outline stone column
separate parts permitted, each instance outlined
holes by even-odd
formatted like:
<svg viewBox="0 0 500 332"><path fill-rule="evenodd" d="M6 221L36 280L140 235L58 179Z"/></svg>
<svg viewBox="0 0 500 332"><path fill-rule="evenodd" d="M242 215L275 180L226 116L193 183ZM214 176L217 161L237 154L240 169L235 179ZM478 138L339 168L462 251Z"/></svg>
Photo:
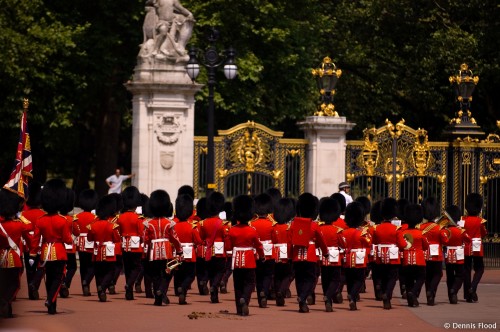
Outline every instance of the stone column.
<svg viewBox="0 0 500 332"><path fill-rule="evenodd" d="M319 197L329 196L338 190L338 184L343 181L346 181L345 167L346 159L346 133L354 127L355 123L350 122L344 117L316 116L308 116L304 121L298 122L299 128L305 132L305 137L309 142L307 149L307 156L305 190Z"/></svg>
<svg viewBox="0 0 500 332"><path fill-rule="evenodd" d="M201 89L202 85L192 83L186 72L184 64L172 64L153 58L147 62L138 64L135 70L133 79L126 84L127 88L133 95L132 172L136 174L131 183L142 192L148 195L156 189L166 190L174 201L178 187L186 184L193 185L194 142L194 94Z"/></svg>

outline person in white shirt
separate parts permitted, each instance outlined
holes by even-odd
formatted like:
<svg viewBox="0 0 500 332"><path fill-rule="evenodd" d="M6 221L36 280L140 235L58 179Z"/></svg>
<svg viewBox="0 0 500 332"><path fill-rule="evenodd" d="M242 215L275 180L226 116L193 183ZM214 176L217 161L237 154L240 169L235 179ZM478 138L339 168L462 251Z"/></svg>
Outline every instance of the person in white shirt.
<svg viewBox="0 0 500 332"><path fill-rule="evenodd" d="M346 202L346 206L353 202L353 199L349 193L350 191L350 186L348 182L341 182L339 185L339 193L341 193L345 198Z"/></svg>
<svg viewBox="0 0 500 332"><path fill-rule="evenodd" d="M118 167L115 171L115 174L107 178L106 181L109 187L108 194L115 193L121 193L122 191L122 187L123 181L124 181L135 176L135 174L134 173L127 175L121 175L121 171Z"/></svg>

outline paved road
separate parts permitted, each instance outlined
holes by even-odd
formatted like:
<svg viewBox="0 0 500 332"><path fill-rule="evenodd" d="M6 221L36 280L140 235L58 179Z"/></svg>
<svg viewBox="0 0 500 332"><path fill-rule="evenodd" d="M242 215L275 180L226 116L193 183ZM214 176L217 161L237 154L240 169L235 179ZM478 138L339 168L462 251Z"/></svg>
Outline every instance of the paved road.
<svg viewBox="0 0 500 332"><path fill-rule="evenodd" d="M53 316L48 315L43 304L45 292L41 290L41 300L31 301L27 299L26 283L24 275L22 288L14 305L15 318L0 321L0 331L96 331L172 331L254 331L261 329L268 331L385 331L426 331L445 331L445 324L450 324L449 330L486 330L492 328L500 331L500 270L487 270L478 291L479 302L474 304L467 303L461 300L458 305L451 305L446 302L446 287L444 283L440 285L436 306L429 307L424 304L417 308L408 308L403 300L393 299L393 310L388 311L381 309L381 303L373 300L371 281L368 281L368 292L364 294L356 312L349 311L347 303L334 305L334 313L324 313L324 305L319 301L312 308L309 314L298 314L298 306L294 298L288 299L285 307L277 307L270 301L269 308L264 309L258 308L257 301L251 301L249 317L236 316L232 292L220 295L221 303L211 304L208 296L188 295L188 305L178 305L171 289L169 294L172 304L160 307L152 306L153 300L145 298L144 294L135 294L135 301L126 301L122 290L116 295L108 296L109 303L99 303L94 288L92 297L82 297L79 285L79 274L76 275L70 297L58 300L58 314ZM123 290L123 276L117 288ZM194 312L198 319L190 319ZM322 299L322 295L317 294L317 299ZM318 285L317 292L321 291ZM421 302L425 302L421 296Z"/></svg>

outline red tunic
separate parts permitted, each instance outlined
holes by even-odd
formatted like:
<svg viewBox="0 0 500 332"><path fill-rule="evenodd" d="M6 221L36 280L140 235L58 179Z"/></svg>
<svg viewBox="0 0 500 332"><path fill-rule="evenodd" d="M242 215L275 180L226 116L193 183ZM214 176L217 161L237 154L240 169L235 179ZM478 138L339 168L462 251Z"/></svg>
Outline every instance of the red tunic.
<svg viewBox="0 0 500 332"><path fill-rule="evenodd" d="M149 251L150 260L159 260L154 258L155 254L151 252L155 250L155 240L168 240L170 246L174 247L177 253L183 252L179 238L174 228L176 224L169 219L165 218L155 218L147 221L145 225L144 239ZM167 257L165 259L173 258L172 248L165 248L167 251Z"/></svg>
<svg viewBox="0 0 500 332"><path fill-rule="evenodd" d="M254 248L260 257L264 257L264 253L262 244L259 240L258 234L256 230L248 225L244 224L239 224L232 227L229 231L228 235L225 239L225 251L233 251L233 268L256 268L256 260L253 252Z"/></svg>
<svg viewBox="0 0 500 332"><path fill-rule="evenodd" d="M429 243L429 247L426 253L426 260L431 261L444 261L443 252L443 245L447 243L448 239L447 232L434 222L425 222L425 223L418 224L416 228L421 230L423 235L426 237Z"/></svg>
<svg viewBox="0 0 500 332"><path fill-rule="evenodd" d="M195 226L188 221L177 221L174 227L174 230L177 234L179 240L183 249L184 255L184 260L187 262L196 262L196 248L201 245L202 245L202 241L197 230ZM191 249L191 259L188 256ZM192 247L189 249L184 249L186 247Z"/></svg>
<svg viewBox="0 0 500 332"><path fill-rule="evenodd" d="M425 256L425 252L428 248L428 242L426 237L422 235L422 231L415 229L408 229L403 231L398 234L398 243L402 244L407 243L403 248L403 257L402 262L403 266L415 265L420 266L426 266ZM410 234L413 239L411 247L405 238L405 234Z"/></svg>
<svg viewBox="0 0 500 332"><path fill-rule="evenodd" d="M323 223L320 227L320 231L323 237L326 246L328 247L330 256L328 258L322 257L322 264L326 266L342 266L342 262L344 257L343 249L341 246L341 235L342 229L332 224L328 225Z"/></svg>
<svg viewBox="0 0 500 332"><path fill-rule="evenodd" d="M144 253L142 237L144 231L144 217L138 214L134 211L127 211L120 215L116 223L120 226L120 232L122 236L122 245L123 251L129 252Z"/></svg>
<svg viewBox="0 0 500 332"><path fill-rule="evenodd" d="M398 247L404 247L404 244L398 246L397 235L399 231L399 227L394 225L389 221L384 221L384 222L376 226L373 235L373 243L376 247L377 253L376 263L381 264L400 264L400 258L399 251ZM396 251L391 253L391 249L392 250Z"/></svg>
<svg viewBox="0 0 500 332"><path fill-rule="evenodd" d="M39 243L41 236L41 256L40 258L42 262L46 261L67 260L66 250L64 244L72 244L73 242L69 225L66 218L64 216L57 214L46 214L39 218L35 229L35 233L34 237L35 243Z"/></svg>
<svg viewBox="0 0 500 332"><path fill-rule="evenodd" d="M448 264L464 264L464 260L465 252L464 244L469 244L470 246L471 239L464 229L457 227L448 227L447 230L448 237L448 241L445 254L445 262Z"/></svg>
<svg viewBox="0 0 500 332"><path fill-rule="evenodd" d="M333 221L333 225L338 227L342 229L343 230L349 228L349 226L348 226L343 218L338 218L334 223Z"/></svg>
<svg viewBox="0 0 500 332"><path fill-rule="evenodd" d="M259 217L249 222L250 226L256 229L256 230L259 235L259 239L264 246L264 258L276 260L276 257L272 240L273 226L276 222L274 222L268 217Z"/></svg>
<svg viewBox="0 0 500 332"><path fill-rule="evenodd" d="M116 261L116 250L112 247L117 245L120 241L119 225L115 223L115 217L112 217L107 220L104 220L97 218L94 222L87 226L88 230L87 237L89 241L94 241L94 253L93 260L99 262L103 261L112 262Z"/></svg>
<svg viewBox="0 0 500 332"><path fill-rule="evenodd" d="M35 227L38 220L41 216L45 214L45 213L46 212L39 208L29 208L29 207L21 213L21 216L31 222L32 226L32 230L29 234L25 241L26 243L24 250L26 253L28 250L28 248L34 248L38 246L38 243L32 243L34 239L34 227ZM37 255L37 252L32 253Z"/></svg>
<svg viewBox="0 0 500 332"><path fill-rule="evenodd" d="M328 252L328 248L325 244L319 228L319 225L309 218L295 217L292 222L289 230L290 234L289 239L288 251L292 253L291 257L294 262L299 261L317 262L316 247L320 248L322 252ZM304 240L309 243L307 246L297 245L296 240L303 236L308 236ZM304 225L307 225L308 229L302 229Z"/></svg>
<svg viewBox="0 0 500 332"><path fill-rule="evenodd" d="M219 257L227 257L224 249L225 233L223 225L223 221L218 217L211 217L199 222L199 230L200 236L202 240L207 247L207 251L205 257L208 261L212 256Z"/></svg>
<svg viewBox="0 0 500 332"><path fill-rule="evenodd" d="M472 242L468 243L465 243L465 256L482 256L484 255L482 242L479 242L480 239L487 235L487 231L485 226L486 220L479 217L471 216L467 216L463 218L464 220L464 228L469 237L471 238ZM478 243L474 246L481 250L473 250L474 243Z"/></svg>
<svg viewBox="0 0 500 332"><path fill-rule="evenodd" d="M278 263L287 263L290 257L288 249L289 235L289 224L276 224L273 228L272 237L272 241L275 245L275 255Z"/></svg>
<svg viewBox="0 0 500 332"><path fill-rule="evenodd" d="M27 220L22 221L18 219L6 220L0 217L0 223L13 243L9 243L7 236L0 229L0 268L21 268L23 265L21 257L22 253L22 241L23 237L30 245L29 234L33 230L33 225Z"/></svg>
<svg viewBox="0 0 500 332"><path fill-rule="evenodd" d="M86 227L96 220L96 215L90 212L81 212L75 216L76 220L77 223L80 230L80 233L78 241L77 250L80 251L84 252L93 253L93 248L85 248L85 241L87 238L87 234L88 228Z"/></svg>
<svg viewBox="0 0 500 332"><path fill-rule="evenodd" d="M368 260L369 249L371 246L372 240L370 236L365 228L359 227L361 228L350 228L346 229L341 232L341 244L345 249L345 268L365 268L367 264Z"/></svg>
<svg viewBox="0 0 500 332"><path fill-rule="evenodd" d="M72 233L73 240L74 239L72 244L70 245L65 245L67 254L68 253L72 253L72 254L76 253L76 245L77 241L74 240L77 239L80 234L80 229L74 217L69 215L65 215L67 216L63 216L67 219L68 224L70 228L70 232Z"/></svg>

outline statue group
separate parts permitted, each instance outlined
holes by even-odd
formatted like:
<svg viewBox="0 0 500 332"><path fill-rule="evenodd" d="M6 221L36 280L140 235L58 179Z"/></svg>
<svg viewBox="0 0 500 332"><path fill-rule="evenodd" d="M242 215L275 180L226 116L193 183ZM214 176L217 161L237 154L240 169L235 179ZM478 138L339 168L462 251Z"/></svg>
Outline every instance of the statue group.
<svg viewBox="0 0 500 332"><path fill-rule="evenodd" d="M145 9L146 13L143 26L143 42L139 54L139 60L143 63L151 63L153 59L164 62L174 64L185 64L189 60L189 56L186 51L186 46L192 34L195 20L192 13L180 4L179 0L147 0Z"/></svg>

